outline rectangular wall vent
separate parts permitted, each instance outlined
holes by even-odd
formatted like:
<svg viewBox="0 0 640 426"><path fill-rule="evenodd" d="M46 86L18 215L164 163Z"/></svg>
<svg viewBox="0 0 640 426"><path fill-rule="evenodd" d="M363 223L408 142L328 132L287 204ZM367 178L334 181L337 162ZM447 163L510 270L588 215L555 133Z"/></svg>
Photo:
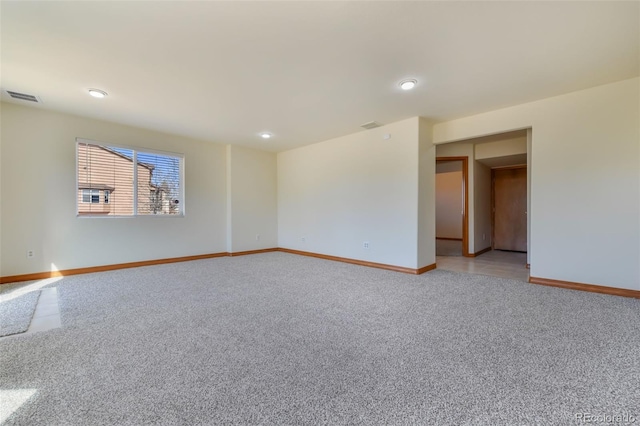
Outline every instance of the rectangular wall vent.
<svg viewBox="0 0 640 426"><path fill-rule="evenodd" d="M38 98L36 96L22 93L15 92L7 90L7 93L13 98L28 101L39 103L40 102Z"/></svg>
<svg viewBox="0 0 640 426"><path fill-rule="evenodd" d="M368 122L361 125L361 127L367 129L371 129L376 128L381 126L381 124L377 122L373 121L369 122Z"/></svg>

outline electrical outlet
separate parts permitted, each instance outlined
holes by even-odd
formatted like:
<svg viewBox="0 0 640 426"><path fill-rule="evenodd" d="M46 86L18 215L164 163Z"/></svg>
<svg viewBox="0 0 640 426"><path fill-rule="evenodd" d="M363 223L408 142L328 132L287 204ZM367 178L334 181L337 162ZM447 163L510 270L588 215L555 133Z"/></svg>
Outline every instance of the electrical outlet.
<svg viewBox="0 0 640 426"><path fill-rule="evenodd" d="M302 243L305 243L306 241L306 237L302 237L301 240Z"/></svg>
<svg viewBox="0 0 640 426"><path fill-rule="evenodd" d="M33 258L35 257L35 253L34 250L30 249L31 250L27 250L26 255L28 259Z"/></svg>
<svg viewBox="0 0 640 426"><path fill-rule="evenodd" d="M364 241L366 242L363 242L363 248L365 249L369 249L370 247L370 243L368 241Z"/></svg>
<svg viewBox="0 0 640 426"><path fill-rule="evenodd" d="M260 234L256 234L256 238L255 236L256 241L259 241L260 239Z"/></svg>

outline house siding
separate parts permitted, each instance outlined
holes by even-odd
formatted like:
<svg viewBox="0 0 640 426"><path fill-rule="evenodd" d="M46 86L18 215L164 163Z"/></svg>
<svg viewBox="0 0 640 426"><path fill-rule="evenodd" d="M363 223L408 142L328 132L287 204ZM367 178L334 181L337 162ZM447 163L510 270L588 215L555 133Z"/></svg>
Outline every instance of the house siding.
<svg viewBox="0 0 640 426"><path fill-rule="evenodd" d="M78 146L78 215L120 215L125 216L134 214L134 181L132 160L97 145L81 143ZM139 202L138 214L151 214L149 206L146 202L151 195L152 190L151 181L152 171L146 166L138 164L138 198L142 197ZM100 191L99 203L83 202L83 189L95 188ZM108 205L104 201L104 187L109 187L110 193Z"/></svg>

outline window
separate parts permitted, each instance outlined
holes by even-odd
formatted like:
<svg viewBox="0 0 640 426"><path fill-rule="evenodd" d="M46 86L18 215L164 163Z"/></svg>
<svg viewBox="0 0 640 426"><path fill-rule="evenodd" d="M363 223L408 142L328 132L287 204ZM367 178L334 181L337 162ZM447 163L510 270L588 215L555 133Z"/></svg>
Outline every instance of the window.
<svg viewBox="0 0 640 426"><path fill-rule="evenodd" d="M181 158L164 154L158 154L140 151L137 155L138 165L138 187L137 208L138 214L177 214L181 213L181 184L180 180Z"/></svg>
<svg viewBox="0 0 640 426"><path fill-rule="evenodd" d="M77 183L78 199L77 212L78 216L137 216L148 215L179 216L184 214L184 187L183 183L184 169L184 159L181 154L165 153L102 144L97 142L77 139ZM101 193L104 203L100 203Z"/></svg>
<svg viewBox="0 0 640 426"><path fill-rule="evenodd" d="M82 202L85 203L99 203L99 190L83 189L82 196Z"/></svg>

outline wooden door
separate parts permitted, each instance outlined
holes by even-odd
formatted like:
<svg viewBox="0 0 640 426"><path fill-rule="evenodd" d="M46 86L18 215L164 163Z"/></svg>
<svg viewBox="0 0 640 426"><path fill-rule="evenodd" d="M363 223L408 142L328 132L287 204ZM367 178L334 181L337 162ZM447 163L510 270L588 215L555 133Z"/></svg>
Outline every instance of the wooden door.
<svg viewBox="0 0 640 426"><path fill-rule="evenodd" d="M527 252L527 173L526 168L513 168L511 169L493 169L494 231L494 249Z"/></svg>

